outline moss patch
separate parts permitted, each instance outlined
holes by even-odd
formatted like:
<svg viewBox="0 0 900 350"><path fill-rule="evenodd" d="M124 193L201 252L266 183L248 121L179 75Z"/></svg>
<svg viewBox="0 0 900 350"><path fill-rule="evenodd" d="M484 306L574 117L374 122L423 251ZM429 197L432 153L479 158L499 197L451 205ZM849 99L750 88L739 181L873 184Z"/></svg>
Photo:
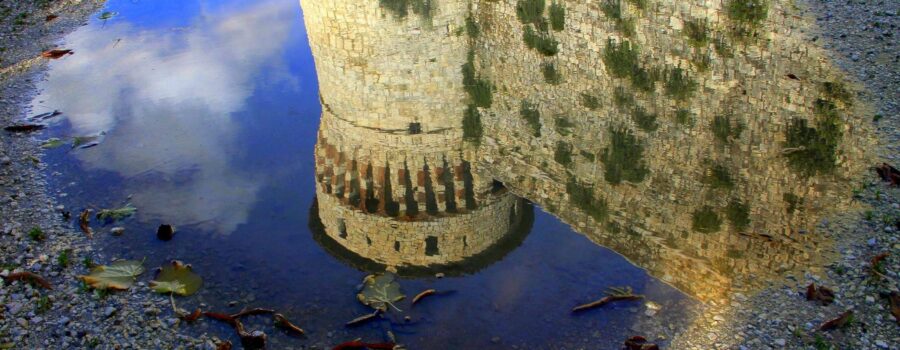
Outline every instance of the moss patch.
<svg viewBox="0 0 900 350"><path fill-rule="evenodd" d="M668 96L683 101L689 99L697 89L697 84L681 67L675 68L668 73L667 79L665 85L665 90Z"/></svg>
<svg viewBox="0 0 900 350"><path fill-rule="evenodd" d="M783 154L787 157L789 165L801 175L810 176L832 172L836 167L837 151L842 135L842 123L838 115L838 110L832 102L825 100L816 101L815 113L817 119L815 127L809 126L809 122L801 118L792 119L787 128Z"/></svg>
<svg viewBox="0 0 900 350"><path fill-rule="evenodd" d="M543 15L546 5L544 0L519 0L516 6L516 11L517 17L522 24L535 24L537 25L544 21Z"/></svg>
<svg viewBox="0 0 900 350"><path fill-rule="evenodd" d="M706 176L704 178L702 182L716 189L732 189L735 184L731 176L730 172L728 168L720 164L716 164L710 168Z"/></svg>
<svg viewBox="0 0 900 350"><path fill-rule="evenodd" d="M562 31L565 27L565 15L566 11L564 6L554 1L551 5L549 11L549 16L551 28L556 31Z"/></svg>
<svg viewBox="0 0 900 350"><path fill-rule="evenodd" d="M597 110L600 106L599 98L586 92L580 94L580 99L582 106L590 110Z"/></svg>
<svg viewBox="0 0 900 350"><path fill-rule="evenodd" d="M703 208L695 210L692 216L692 230L703 233L712 233L720 230L722 222L718 215L712 207L708 206L701 207Z"/></svg>
<svg viewBox="0 0 900 350"><path fill-rule="evenodd" d="M705 47L709 42L709 34L708 23L704 20L689 20L684 23L683 32L692 46L699 47Z"/></svg>
<svg viewBox="0 0 900 350"><path fill-rule="evenodd" d="M466 141L476 144L480 144L481 139L483 135L483 127L480 114L475 105L469 105L465 112L463 120L463 136Z"/></svg>
<svg viewBox="0 0 900 350"><path fill-rule="evenodd" d="M544 78L545 82L552 85L559 85L562 81L562 77L561 75L553 63L543 63L542 66L542 71Z"/></svg>
<svg viewBox="0 0 900 350"><path fill-rule="evenodd" d="M564 166L568 167L572 162L572 145L566 142L562 141L557 141L554 153L554 160L558 163Z"/></svg>
<svg viewBox="0 0 900 350"><path fill-rule="evenodd" d="M493 87L489 80L480 78L477 77L474 61L475 54L473 50L469 50L467 57L467 62L461 66L464 88L475 106L480 107L487 108L491 106L493 101L492 98Z"/></svg>
<svg viewBox="0 0 900 350"><path fill-rule="evenodd" d="M744 230L750 225L749 209L750 209L749 205L737 199L732 199L727 206L725 210L727 219L728 219L732 227L738 230Z"/></svg>
<svg viewBox="0 0 900 350"><path fill-rule="evenodd" d="M534 30L531 26L526 26L523 35L523 40L526 46L537 51L546 56L555 56L559 51L558 45L559 45L558 41L548 33L538 32Z"/></svg>
<svg viewBox="0 0 900 350"><path fill-rule="evenodd" d="M433 15L434 5L432 0L379 0L380 6L393 14L395 18L402 19L408 17L410 11L415 14L430 20Z"/></svg>
<svg viewBox="0 0 900 350"><path fill-rule="evenodd" d="M640 107L635 107L632 111L632 119L640 129L646 132L652 132L657 130L659 126L656 121L657 117L656 114L652 114L647 112L644 108Z"/></svg>
<svg viewBox="0 0 900 350"><path fill-rule="evenodd" d="M520 115L527 123L531 129L533 136L537 137L541 137L541 130L540 113L537 106L523 99L520 106Z"/></svg>
<svg viewBox="0 0 900 350"><path fill-rule="evenodd" d="M715 116L711 124L711 129L716 140L717 140L723 143L729 143L733 140L740 138L744 128L744 124L729 115L721 115Z"/></svg>
<svg viewBox="0 0 900 350"><path fill-rule="evenodd" d="M564 136L569 136L572 132L572 128L574 128L575 124L571 122L564 116L558 116L555 120L555 130L560 134Z"/></svg>
<svg viewBox="0 0 900 350"><path fill-rule="evenodd" d="M600 158L604 165L604 177L606 181L612 184L619 184L625 181L636 183L642 182L646 177L649 171L643 158L644 147L634 134L626 128L610 128L609 133L610 139L610 143L602 152Z"/></svg>
<svg viewBox="0 0 900 350"><path fill-rule="evenodd" d="M566 191L572 204L583 211L597 221L605 221L608 217L608 204L604 198L595 198L593 187L584 185L578 182L574 178L570 178L567 182L566 187Z"/></svg>

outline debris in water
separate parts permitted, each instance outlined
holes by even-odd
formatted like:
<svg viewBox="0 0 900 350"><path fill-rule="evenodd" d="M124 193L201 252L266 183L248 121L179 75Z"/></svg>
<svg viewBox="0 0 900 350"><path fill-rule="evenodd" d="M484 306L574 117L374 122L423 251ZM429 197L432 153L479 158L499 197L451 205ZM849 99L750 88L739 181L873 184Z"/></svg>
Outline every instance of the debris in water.
<svg viewBox="0 0 900 350"><path fill-rule="evenodd" d="M36 115L28 118L28 120L33 121L43 121L54 117L63 114L57 110L55 110L51 112L48 112Z"/></svg>
<svg viewBox="0 0 900 350"><path fill-rule="evenodd" d="M823 331L828 331L843 327L847 325L853 318L853 310L848 310L836 318L828 321L820 325L819 329Z"/></svg>
<svg viewBox="0 0 900 350"><path fill-rule="evenodd" d="M41 130L46 128L46 125L40 124L19 124L17 125L13 125L5 127L4 130L9 132L18 133L29 133Z"/></svg>
<svg viewBox="0 0 900 350"><path fill-rule="evenodd" d="M381 311L380 309L375 309L374 313L364 315L356 318L346 323L345 326L354 326L368 321L373 319L379 315Z"/></svg>
<svg viewBox="0 0 900 350"><path fill-rule="evenodd" d="M577 312L602 306L612 302L623 301L631 301L643 299L644 295L634 295L631 287L625 287L621 288L615 287L611 287L607 293L608 295L596 301L578 306L572 309L572 312Z"/></svg>
<svg viewBox="0 0 900 350"><path fill-rule="evenodd" d="M365 343L359 340L354 340L352 341L346 342L336 345L332 350L363 350L367 349L378 350L392 350L398 345L392 342L378 343Z"/></svg>
<svg viewBox="0 0 900 350"><path fill-rule="evenodd" d="M150 288L159 293L166 294L173 293L185 296L193 294L202 286L202 278L192 271L191 265L186 265L176 259L170 263L157 270L157 275L150 283ZM239 316L231 316L237 318Z"/></svg>
<svg viewBox="0 0 900 350"><path fill-rule="evenodd" d="M179 317L182 320L189 322L193 322L197 320L202 314L202 313L201 309L197 308L192 313L187 315L183 315Z"/></svg>
<svg viewBox="0 0 900 350"><path fill-rule="evenodd" d="M121 208L111 209L102 209L95 215L98 220L115 222L131 216L138 210L136 208L129 204L127 204Z"/></svg>
<svg viewBox="0 0 900 350"><path fill-rule="evenodd" d="M272 316L276 326L286 329L295 333L299 335L303 335L305 334L304 330L290 322L286 317L279 313L276 313Z"/></svg>
<svg viewBox="0 0 900 350"><path fill-rule="evenodd" d="M414 297L412 301L412 305L414 305L419 301L424 298L428 296L436 294L436 290L432 289L428 289L418 294Z"/></svg>
<svg viewBox="0 0 900 350"><path fill-rule="evenodd" d="M74 54L73 50L67 49L56 49L52 50L45 51L41 54L41 58L42 57L50 59L58 59L70 54Z"/></svg>
<svg viewBox="0 0 900 350"><path fill-rule="evenodd" d="M172 239L175 233L175 228L171 225L167 224L163 224L158 227L157 233L157 238L163 241L168 241Z"/></svg>
<svg viewBox="0 0 900 350"><path fill-rule="evenodd" d="M640 336L632 336L624 342L625 350L659 350L658 345L650 343L644 337Z"/></svg>

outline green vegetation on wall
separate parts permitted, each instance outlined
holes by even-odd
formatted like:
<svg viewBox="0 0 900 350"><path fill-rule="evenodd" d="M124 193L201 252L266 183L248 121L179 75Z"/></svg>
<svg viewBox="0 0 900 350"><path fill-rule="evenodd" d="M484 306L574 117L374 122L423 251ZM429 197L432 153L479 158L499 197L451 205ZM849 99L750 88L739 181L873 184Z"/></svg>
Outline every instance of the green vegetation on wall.
<svg viewBox="0 0 900 350"><path fill-rule="evenodd" d="M562 141L557 141L554 153L554 160L558 163L566 167L568 167L572 162L572 145L566 142Z"/></svg>
<svg viewBox="0 0 900 350"><path fill-rule="evenodd" d="M519 0L516 6L516 11L517 17L522 24L534 24L540 26L543 21L544 23L543 15L546 5L544 0Z"/></svg>
<svg viewBox="0 0 900 350"><path fill-rule="evenodd" d="M692 126L694 122L694 118L691 112L687 109L678 109L675 114L675 120L679 125L686 126Z"/></svg>
<svg viewBox="0 0 900 350"><path fill-rule="evenodd" d="M730 0L727 4L726 10L729 18L734 21L746 24L757 25L767 18L768 12L768 0Z"/></svg>
<svg viewBox="0 0 900 350"><path fill-rule="evenodd" d="M812 176L818 174L830 173L836 168L837 152L842 135L842 123L836 106L830 101L821 99L816 101L814 113L817 119L815 127L811 127L806 119L794 118L788 125L786 133L786 140L782 153L787 157L789 165L803 176Z"/></svg>
<svg viewBox="0 0 900 350"><path fill-rule="evenodd" d="M464 88L474 104L478 107L489 108L492 104L492 85L489 80L478 78L476 75L476 70L474 62L475 53L470 48L467 58L467 62L461 66Z"/></svg>
<svg viewBox="0 0 900 350"><path fill-rule="evenodd" d="M542 66L542 71L544 78L545 82L552 85L556 85L562 82L562 77L561 75L553 63L543 63Z"/></svg>
<svg viewBox="0 0 900 350"><path fill-rule="evenodd" d="M705 206L693 212L692 219L692 227L694 231L705 233L711 233L719 231L721 226L722 222L718 215L712 207L709 206Z"/></svg>
<svg viewBox="0 0 900 350"><path fill-rule="evenodd" d="M608 204L604 198L595 198L593 187L584 185L580 183L574 178L570 178L567 182L566 187L566 191L572 204L583 211L597 221L605 221L608 216Z"/></svg>
<svg viewBox="0 0 900 350"><path fill-rule="evenodd" d="M647 112L644 108L637 106L632 111L631 115L633 120L640 129L646 132L652 132L658 130L658 125L656 121L657 117L655 114L651 114Z"/></svg>
<svg viewBox="0 0 900 350"><path fill-rule="evenodd" d="M582 106L590 110L597 110L600 106L599 98L587 92L580 93L580 99Z"/></svg>
<svg viewBox="0 0 900 350"><path fill-rule="evenodd" d="M634 134L626 128L614 128L609 128L610 143L601 153L600 159L604 164L604 176L606 181L612 184L617 185L624 181L635 183L642 182L645 178L649 171L643 158L644 147Z"/></svg>
<svg viewBox="0 0 900 350"><path fill-rule="evenodd" d="M560 134L564 136L569 136L572 132L572 130L575 126L575 124L571 122L564 116L557 116L555 119L555 130Z"/></svg>
<svg viewBox="0 0 900 350"><path fill-rule="evenodd" d="M555 1L551 5L549 11L549 16L551 27L554 31L562 31L565 27L565 15L566 11L564 6Z"/></svg>
<svg viewBox="0 0 900 350"><path fill-rule="evenodd" d="M604 52L603 60L607 70L613 76L619 78L628 78L636 88L646 92L651 92L654 90L656 81L660 79L661 74L659 70L654 68L647 69L640 64L638 47L632 44L628 41L617 42L612 39L608 39L606 48Z"/></svg>
<svg viewBox="0 0 900 350"><path fill-rule="evenodd" d="M616 107L620 109L625 109L631 107L635 105L635 100L633 95L627 92L624 87L617 87L614 91L613 98L613 102Z"/></svg>
<svg viewBox="0 0 900 350"><path fill-rule="evenodd" d="M470 14L470 16L466 18L466 32L470 38L477 38L480 34L480 29L478 25L475 21Z"/></svg>
<svg viewBox="0 0 900 350"><path fill-rule="evenodd" d="M470 104L466 109L463 120L463 136L466 141L476 144L480 144L481 139L483 135L483 128L480 114L476 106Z"/></svg>
<svg viewBox="0 0 900 350"><path fill-rule="evenodd" d="M732 179L730 172L728 168L720 164L716 164L710 168L708 174L704 177L703 182L708 185L716 189L732 189L734 186L734 182Z"/></svg>
<svg viewBox="0 0 900 350"><path fill-rule="evenodd" d="M527 123L531 129L533 137L541 137L541 130L540 113L537 106L523 99L520 106L520 115Z"/></svg>
<svg viewBox="0 0 900 350"><path fill-rule="evenodd" d="M727 219L728 219L732 227L738 230L744 230L750 225L749 209L749 205L738 199L732 199L727 206L725 210Z"/></svg>
<svg viewBox="0 0 900 350"><path fill-rule="evenodd" d="M709 41L708 28L708 23L704 20L688 20L684 22L684 27L683 32L692 46L699 47L706 47Z"/></svg>
<svg viewBox="0 0 900 350"><path fill-rule="evenodd" d="M731 115L716 115L711 123L711 129L715 138L722 143L728 143L739 138L743 132L744 126L742 122L733 119Z"/></svg>
<svg viewBox="0 0 900 350"><path fill-rule="evenodd" d="M634 35L636 31L635 28L635 20L632 18L624 18L622 2L619 0L605 0L601 6L601 10L605 16L615 21L615 29L621 33L624 37L630 37Z"/></svg>
<svg viewBox="0 0 900 350"><path fill-rule="evenodd" d="M531 26L525 26L523 37L525 43L528 48L536 50L546 56L555 56L559 51L558 45L559 45L558 41L549 34L536 32Z"/></svg>
<svg viewBox="0 0 900 350"><path fill-rule="evenodd" d="M401 19L408 17L410 10L415 14L421 16L426 19L430 20L433 14L434 8L433 0L379 0L380 6L393 14L396 18Z"/></svg>
<svg viewBox="0 0 900 350"><path fill-rule="evenodd" d="M690 98L697 88L697 84L682 68L678 67L670 71L667 75L668 75L665 86L666 94L678 100L686 100Z"/></svg>

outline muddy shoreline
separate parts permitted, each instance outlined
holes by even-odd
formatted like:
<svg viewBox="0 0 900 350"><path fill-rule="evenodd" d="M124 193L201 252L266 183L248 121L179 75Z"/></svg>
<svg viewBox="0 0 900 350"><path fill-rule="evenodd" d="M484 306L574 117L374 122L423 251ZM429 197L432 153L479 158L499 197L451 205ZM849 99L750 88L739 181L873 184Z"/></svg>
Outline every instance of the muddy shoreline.
<svg viewBox="0 0 900 350"><path fill-rule="evenodd" d="M47 292L17 281L0 290L0 302L5 306L0 321L0 348L215 348L218 338L203 336L198 339L179 334L179 324L166 299L152 292L142 281L129 291L102 296L81 289L76 276L89 272L83 261L86 257L97 263L107 263L114 258L94 249L90 241L61 213L80 209L60 207L47 191L44 165L39 162L42 152L38 139L29 135L4 133L0 145L0 270L20 269L44 276L55 289ZM749 296L735 294L728 305L711 304L698 312L698 323L672 340L671 349L719 349L818 348L893 349L900 347L900 332L887 307L885 293L898 288L889 281L871 282L869 259L882 252L900 251L896 224L889 220L900 215L900 192L883 184L873 172L862 178L856 198L871 209L871 216L854 211L820 222L820 233L834 239L842 257L830 265L827 276L797 276L785 283ZM808 34L811 41L820 42L842 69L865 88L856 99L872 104L874 113L882 116L876 125L882 146L877 152L883 160L897 165L900 142L898 102L900 55L895 37L883 34L897 29L900 12L896 4L864 5L848 3L824 4L805 0L803 14L816 19L820 32ZM37 58L42 51L54 48L62 37L84 23L104 5L102 0L69 1L43 7L16 1L0 1L10 12L0 19L0 39L4 47L0 69L0 123L9 126L28 114L26 107L35 94L35 84L46 72L46 60ZM806 301L802 293L809 282L830 287L838 294L835 303L826 307ZM818 325L849 309L857 314L855 325L828 333L814 331ZM633 330L653 338L665 321L661 315L651 317ZM887 276L900 281L900 256L890 256L885 260ZM29 237L28 232L38 226L47 236L39 241ZM70 265L62 267L59 256L68 250ZM51 14L59 17L49 22L45 20Z"/></svg>

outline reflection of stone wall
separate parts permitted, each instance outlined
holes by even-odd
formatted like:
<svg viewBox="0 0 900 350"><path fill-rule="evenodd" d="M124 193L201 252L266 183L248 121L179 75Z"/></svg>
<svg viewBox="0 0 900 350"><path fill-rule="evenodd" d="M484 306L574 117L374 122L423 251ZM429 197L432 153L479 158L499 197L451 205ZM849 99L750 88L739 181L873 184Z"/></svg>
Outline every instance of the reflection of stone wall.
<svg viewBox="0 0 900 350"><path fill-rule="evenodd" d="M323 186L319 185L317 191L320 218L327 235L336 242L360 256L384 265L403 268L408 266L423 267L460 263L489 249L508 235L516 228L525 207L523 202L507 192L498 195L495 201L463 215L455 215L420 221L408 221L370 214L345 206L334 197L322 191Z"/></svg>
<svg viewBox="0 0 900 350"><path fill-rule="evenodd" d="M406 131L411 123L419 122L424 132L459 127L459 118L465 109L461 102L464 98L459 67L466 61L466 39L452 34L464 24L465 3L461 1L437 1L437 7L429 20L421 20L412 16L402 21L383 9L373 0L301 0L312 51L315 56L322 101L337 116L360 126L398 132Z"/></svg>
<svg viewBox="0 0 900 350"><path fill-rule="evenodd" d="M409 163L410 171L421 172L425 165L447 163L452 169L469 159L480 202L492 179L502 180L514 193L535 201L601 245L611 247L655 275L698 297L710 299L722 296L740 277L753 275L756 283L779 271L816 266L829 247L814 231L819 217L828 211L845 209L851 204L848 180L865 168L869 139L860 108L837 100L843 124L836 170L830 175L804 177L786 163L783 144L789 123L794 117L814 121L814 101L824 97L822 83L841 79L819 51L805 43L803 22L784 14L778 3L773 5L758 39L735 40L720 2L649 1L650 5L642 11L625 2L625 17L635 19L635 34L626 39L599 7L601 2L567 3L565 30L548 32L559 44L559 54L547 57L523 43L523 25L516 16L516 0L484 1L441 0L431 22L413 16L399 20L379 8L377 1L301 1L322 86L324 110L318 161L320 181L327 184L347 183L347 161L352 158L378 165ZM479 147L459 147L460 129L466 100L460 70L469 48L474 49L477 75L493 84L493 106L480 109L484 137ZM644 148L643 159L649 172L642 181L613 184L605 179L604 151L610 144L610 126L629 129ZM628 79L612 77L603 60L610 38L638 45L641 64L663 76L648 89L640 89ZM608 219L594 220L566 189L569 182L580 183L606 204ZM664 78L679 67L698 84L692 96L681 101L667 94ZM720 229L705 233L695 231L694 213L707 206L720 217ZM709 23L709 42L693 46L682 32L689 21ZM744 130L726 140L715 137L713 119L727 115ZM749 225L742 229L727 220L727 206L735 200L749 207ZM539 110L540 137L519 113L524 100ZM731 185L714 187L708 179L716 166L730 173ZM633 118L636 107L655 116L655 128L640 127ZM458 31L470 14L481 30L474 40ZM571 164L559 164L556 150L559 144L571 146ZM543 70L550 63L561 76L558 84L549 84ZM391 176L394 199L403 193L401 176ZM422 123L423 134L405 135L411 122ZM618 89L634 99L627 105L615 102ZM596 97L598 104L589 109L584 102L584 94ZM417 157L400 156L415 150Z"/></svg>

